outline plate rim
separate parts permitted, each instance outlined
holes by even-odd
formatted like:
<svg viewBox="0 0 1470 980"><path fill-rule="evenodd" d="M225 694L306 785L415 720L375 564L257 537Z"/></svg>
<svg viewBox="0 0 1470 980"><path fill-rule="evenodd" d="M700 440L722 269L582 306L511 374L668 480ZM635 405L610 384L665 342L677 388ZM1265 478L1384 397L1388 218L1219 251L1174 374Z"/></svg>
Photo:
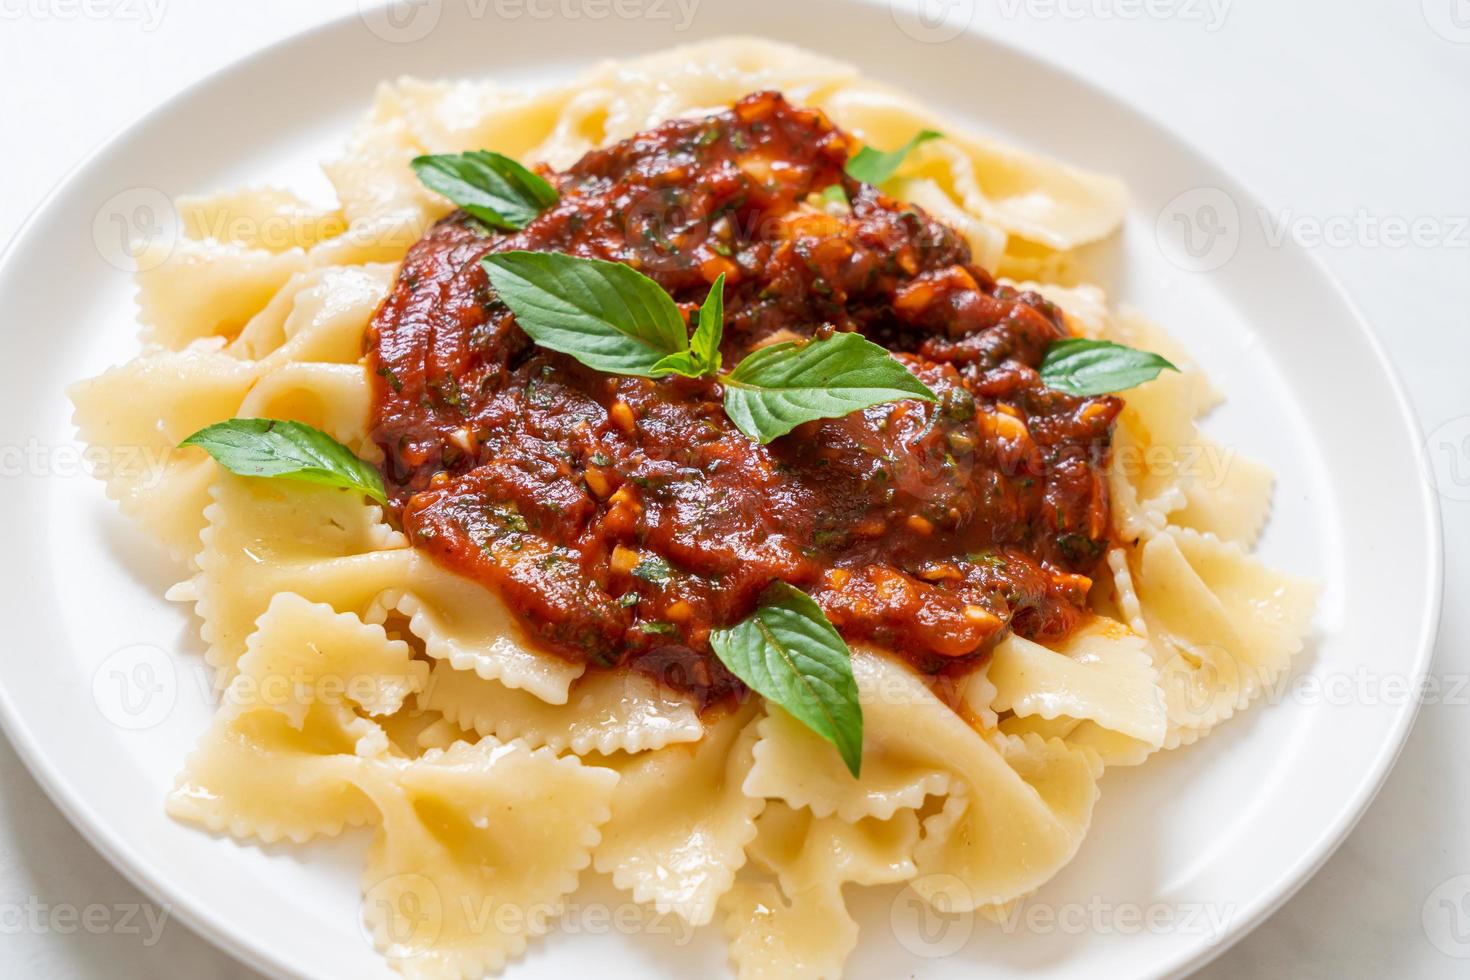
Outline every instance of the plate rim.
<svg viewBox="0 0 1470 980"><path fill-rule="evenodd" d="M247 966L278 977L300 976L285 958L252 941L213 911L182 900L163 873L94 814L72 777L48 761L40 740L33 735L13 700L8 681L0 675L0 727L31 776L92 849L149 898L162 905L197 934ZM1224 936L1191 947L1159 964L1154 977L1180 977L1204 966L1251 933L1293 897L1339 849L1381 791L1411 735L1422 705L1412 697L1394 716L1388 735L1334 823L1324 828L1299 861L1278 871L1269 888L1233 917ZM1445 551L1441 504L1426 471L1424 432L1399 369L1354 298L1317 252L1293 246L1349 312L1351 326L1376 360L1395 408L1394 421L1408 439L1418 468L1417 497L1422 509L1422 554L1427 566L1425 598L1413 644L1412 677L1423 677L1432 666L1443 604ZM174 108L291 46L309 47L380 4L377 0L360 0L359 10L346 12L261 45L212 70L126 121L86 151L30 210L0 254L0 278L55 205L68 196L95 163L136 130L170 113ZM1213 158L1134 100L1103 87L1066 64L1041 56L981 30L973 21L960 32L983 44L1004 50L1009 57L1062 78L1143 121L1191 157L1209 163ZM1228 181L1254 202L1270 200L1232 172ZM908 0L855 0L868 7L891 6ZM781 40L752 29L751 36Z"/></svg>

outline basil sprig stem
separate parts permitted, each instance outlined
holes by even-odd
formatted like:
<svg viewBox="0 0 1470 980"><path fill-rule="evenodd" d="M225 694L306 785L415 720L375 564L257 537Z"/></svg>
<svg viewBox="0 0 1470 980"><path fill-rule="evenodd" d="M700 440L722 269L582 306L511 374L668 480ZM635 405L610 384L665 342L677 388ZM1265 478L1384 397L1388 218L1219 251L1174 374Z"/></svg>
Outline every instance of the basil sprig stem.
<svg viewBox="0 0 1470 980"><path fill-rule="evenodd" d="M721 373L724 275L715 281L700 310L692 339L674 300L656 282L626 265L553 253L511 251L487 255L481 262L498 296L514 314L521 329L540 346L568 354L587 366L610 373L648 377L674 374L692 378L713 377L723 383L725 412L742 433L765 445L807 421L840 417L872 405L905 399L936 400L934 393L886 350L856 334L838 334L819 340L774 344L751 353L730 371Z"/></svg>

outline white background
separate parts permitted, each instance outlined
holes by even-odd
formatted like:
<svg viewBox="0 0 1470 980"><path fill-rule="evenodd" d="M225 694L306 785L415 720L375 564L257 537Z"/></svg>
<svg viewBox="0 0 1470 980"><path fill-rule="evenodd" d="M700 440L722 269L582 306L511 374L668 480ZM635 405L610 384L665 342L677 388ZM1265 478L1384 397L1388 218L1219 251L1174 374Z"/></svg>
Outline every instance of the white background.
<svg viewBox="0 0 1470 980"><path fill-rule="evenodd" d="M982 31L1074 71L1157 118L1255 190L1271 213L1242 216L1293 232L1313 249L1349 290L1386 344L1410 390L1439 479L1446 540L1446 601L1434 669L1449 696L1424 706L1408 746L1382 793L1342 849L1287 906L1203 973L1211 977L1449 977L1469 974L1470 932L1470 602L1470 271L1470 0L928 0ZM106 135L209 71L289 33L358 8L357 0L263 0L234 4L193 0L0 0L0 116L5 150L0 182L0 239L6 240L60 177ZM47 915L51 909L140 903L145 900L79 837L0 739L0 964L15 977L253 977L181 926L169 922L158 939L120 929L93 934ZM1394 231L1417 221L1418 244L1394 241ZM1372 447L1365 447L1361 479L1373 480ZM5 656L44 656L46 651L6 650ZM1331 349L1321 351L1321 370L1332 371Z"/></svg>

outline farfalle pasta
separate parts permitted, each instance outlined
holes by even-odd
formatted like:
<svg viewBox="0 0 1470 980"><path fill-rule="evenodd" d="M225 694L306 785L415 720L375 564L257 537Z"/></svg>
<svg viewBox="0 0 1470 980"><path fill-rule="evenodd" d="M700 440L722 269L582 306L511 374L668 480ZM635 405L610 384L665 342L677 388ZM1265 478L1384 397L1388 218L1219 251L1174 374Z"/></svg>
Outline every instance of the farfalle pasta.
<svg viewBox="0 0 1470 980"><path fill-rule="evenodd" d="M138 462L106 473L107 494L181 562L171 599L191 603L222 700L167 800L171 816L232 837L303 845L353 826L374 828L362 881L365 934L405 976L459 978L495 974L546 931L589 868L641 905L723 933L740 977L837 977L860 937L843 888L905 884L922 898L994 917L1082 854L1105 772L1193 742L1254 700L1288 667L1309 633L1315 590L1250 555L1269 517L1270 471L1207 438L1195 423L1221 396L1164 332L1079 279L1077 249L1117 232L1126 204L1120 183L975 136L844 64L768 41L728 39L596 67L564 85L523 92L486 82L387 82L328 173L338 200L321 207L280 188L244 190L179 201L181 239L140 263L138 358L72 388L81 439ZM682 374L595 372L511 321L506 279L493 290L478 260L507 245L636 265L672 296L691 330L723 287L723 338L685 338ZM880 340L923 383L751 438L718 395L755 371L735 364L856 333ZM843 651L860 719L860 770L797 697L776 698L737 655L736 623L759 603L773 661L789 656L779 633L811 605ZM303 422L381 471L384 494L236 474L184 438L232 418ZM415 172L425 158L483 150L533 168L518 186L559 200L528 224L497 226L495 210L458 211ZM1039 342L1064 336L1155 352L1175 367L1114 396L1052 390ZM873 183L841 174L844 159L913 141L908 154L883 153ZM597 198L658 170L660 197ZM627 232L615 256L585 229L612 220ZM779 609L762 589L776 580L800 592ZM517 175L494 157L452 159Z"/></svg>

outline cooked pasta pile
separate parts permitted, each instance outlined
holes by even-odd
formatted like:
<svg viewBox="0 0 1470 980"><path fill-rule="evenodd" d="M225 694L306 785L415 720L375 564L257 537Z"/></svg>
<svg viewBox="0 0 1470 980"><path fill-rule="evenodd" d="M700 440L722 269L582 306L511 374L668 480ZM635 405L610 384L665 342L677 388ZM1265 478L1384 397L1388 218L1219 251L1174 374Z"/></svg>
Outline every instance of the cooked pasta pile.
<svg viewBox="0 0 1470 980"><path fill-rule="evenodd" d="M994 914L1040 887L1079 851L1105 770L1194 742L1248 703L1288 665L1311 621L1314 590L1248 556L1267 517L1272 480L1266 468L1232 455L1228 469L1201 475L1195 461L1220 458L1194 423L1219 397L1170 340L1134 311L1111 312L1099 288L1075 282L1074 250L1117 230L1125 203L1119 183L961 133L910 100L864 80L850 67L789 47L739 38L603 66L564 86L525 94L482 83L385 83L341 159L326 166L340 204L320 210L281 190L253 190L180 202L185 237L138 275L144 353L72 389L80 435L89 445L146 448L168 459L162 474L109 473L107 493L190 569L169 598L192 602L224 699L167 802L171 815L235 837L302 842L358 825L376 828L363 879L367 922L394 966L415 977L471 977L499 970L546 929L586 868L596 868L637 901L698 926L721 922L740 976L836 977L858 938L841 886L906 882L927 898L944 882L949 903ZM407 162L418 155L485 148L562 168L587 152L677 115L711 112L759 89L777 89L875 146L895 146L919 129L941 126L949 138L927 142L883 189L930 212L968 239L977 263L1042 293L1066 311L1076 332L1162 351L1183 368L1126 393L1108 481L1117 541L1106 560L1113 579L1093 586L1093 621L1055 648L1012 636L962 682L933 683L876 648L853 649L865 720L864 771L854 780L830 744L760 698L706 714L642 674L591 671L523 645L509 611L488 591L433 564L359 496L334 488L230 476L200 449L172 450L197 428L239 415L301 420L372 459L363 333L407 249L449 206L418 183ZM488 906L542 910L494 928L473 913ZM409 908L433 913L432 930L394 921Z"/></svg>

